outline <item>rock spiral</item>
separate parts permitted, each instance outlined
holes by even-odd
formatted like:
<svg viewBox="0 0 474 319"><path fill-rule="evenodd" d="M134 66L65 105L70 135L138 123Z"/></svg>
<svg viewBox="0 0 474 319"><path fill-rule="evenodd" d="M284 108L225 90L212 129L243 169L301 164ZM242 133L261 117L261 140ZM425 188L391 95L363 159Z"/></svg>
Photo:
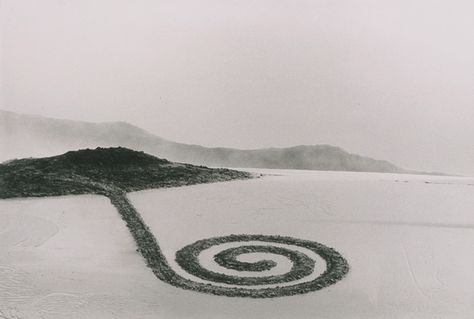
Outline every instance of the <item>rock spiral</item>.
<svg viewBox="0 0 474 319"><path fill-rule="evenodd" d="M347 262L340 254L333 249L316 242L289 237L264 235L231 235L200 240L183 248L176 253L176 261L183 270L192 275L212 283L208 285L197 281L192 289L220 295L253 297L258 298L294 295L321 289L334 283L343 278L349 269ZM199 255L205 250L214 246L228 243L238 243L242 246L229 248L217 253L214 257L215 262L225 268L244 272L248 271L259 272L272 269L277 266L274 261L266 259L252 263L237 260L240 255L251 253L264 253L280 255L289 259L292 265L290 270L284 274L264 276L239 276L226 274L206 269L199 261ZM292 283L311 275L315 270L315 260L298 250L271 244L281 244L306 249L320 256L326 262L326 270L315 279L305 282ZM286 284L281 286L258 288L259 285ZM221 284L234 285L239 287L218 286L214 284ZM245 244L248 242L258 242L263 244ZM249 288L245 286L258 286L255 288Z"/></svg>
<svg viewBox="0 0 474 319"><path fill-rule="evenodd" d="M111 202L118 210L127 225L138 247L147 264L158 278L171 285L184 289L222 296L236 297L267 298L297 295L319 290L335 283L343 278L349 270L348 262L334 249L313 241L299 239L291 237L270 235L256 235L244 234L210 238L197 241L179 250L176 254L176 263L187 273L201 280L190 279L177 273L169 264L153 234L141 217L128 200L125 195L120 193L110 195ZM206 269L200 262L199 255L204 251L214 246L229 243L241 244L241 246L226 249L218 253L214 257L215 262L225 268L242 272L250 271L255 272L260 272L272 269L277 265L274 261L265 259L254 263L243 262L238 260L239 255L250 253L263 253L280 255L289 259L292 265L290 270L286 273L278 275L260 276L255 277L230 275ZM307 281L303 280L314 272L316 261L299 250L305 249L319 256L324 260L326 268L322 274L313 279ZM269 288L264 285L275 285ZM289 249L293 246L299 249Z"/></svg>

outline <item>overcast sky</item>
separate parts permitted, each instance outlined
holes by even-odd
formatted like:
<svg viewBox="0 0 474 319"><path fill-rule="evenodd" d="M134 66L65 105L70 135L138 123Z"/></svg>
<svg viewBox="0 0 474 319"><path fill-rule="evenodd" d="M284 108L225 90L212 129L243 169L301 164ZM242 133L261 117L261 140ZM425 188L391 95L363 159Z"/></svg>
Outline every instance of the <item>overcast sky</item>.
<svg viewBox="0 0 474 319"><path fill-rule="evenodd" d="M88 121L128 121L163 137L177 141L204 145L249 148L325 143L340 146L351 152L389 160L403 167L474 175L474 1L394 0L343 1L219 0L162 1L156 0L0 0L0 60L1 108L17 112Z"/></svg>

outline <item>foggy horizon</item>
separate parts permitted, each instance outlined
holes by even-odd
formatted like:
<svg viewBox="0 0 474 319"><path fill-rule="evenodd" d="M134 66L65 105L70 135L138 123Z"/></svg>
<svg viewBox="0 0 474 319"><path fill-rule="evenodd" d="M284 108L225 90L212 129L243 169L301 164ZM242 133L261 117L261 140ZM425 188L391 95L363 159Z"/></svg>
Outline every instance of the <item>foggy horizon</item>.
<svg viewBox="0 0 474 319"><path fill-rule="evenodd" d="M474 23L470 14L474 6L470 1L441 2L433 1L365 1L361 4L345 1L334 3L323 1L205 1L198 4L191 1L80 1L26 1L0 0L0 109L55 118L95 122L125 121L163 138L183 143L244 149L322 144L337 146L349 152L389 161L403 168L474 175L474 91Z"/></svg>
<svg viewBox="0 0 474 319"><path fill-rule="evenodd" d="M474 319L474 275L469 265L474 265L474 124L474 1L468 0L141 0L0 0L0 256L0 319L75 318L266 319L363 318Z"/></svg>

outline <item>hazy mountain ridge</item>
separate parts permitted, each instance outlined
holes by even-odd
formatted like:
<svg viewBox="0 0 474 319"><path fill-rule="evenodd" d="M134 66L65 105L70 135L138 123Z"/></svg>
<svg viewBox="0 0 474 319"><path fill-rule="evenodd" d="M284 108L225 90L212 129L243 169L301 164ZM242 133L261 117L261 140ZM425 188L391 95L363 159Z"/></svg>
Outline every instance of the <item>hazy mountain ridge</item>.
<svg viewBox="0 0 474 319"><path fill-rule="evenodd" d="M248 150L244 150L229 148L211 148L195 145L172 142L152 134L140 128L125 122L92 123L69 120L56 119L39 116L17 114L12 112L0 111L0 161L24 157L38 157L56 155L75 149L120 146L146 152L172 161L211 166L261 168L300 169L350 171L385 172L409 172L387 161L374 159L349 153L338 147L327 145L303 145L285 148L271 148Z"/></svg>

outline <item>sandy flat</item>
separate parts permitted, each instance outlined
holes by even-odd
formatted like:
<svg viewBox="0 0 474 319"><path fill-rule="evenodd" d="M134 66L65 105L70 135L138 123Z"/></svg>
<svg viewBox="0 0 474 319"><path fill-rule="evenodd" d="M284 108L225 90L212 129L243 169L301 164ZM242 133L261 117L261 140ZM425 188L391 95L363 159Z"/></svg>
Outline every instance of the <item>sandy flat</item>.
<svg viewBox="0 0 474 319"><path fill-rule="evenodd" d="M207 318L218 312L232 318L356 318L471 318L474 314L474 275L470 272L474 261L474 253L471 248L474 238L474 188L471 179L383 174L376 174L282 171L269 171L277 175L257 180L138 192L129 196L157 237L171 262L176 250L196 240L216 236L245 233L256 234L278 234L317 241L335 248L348 259L351 267L348 277L328 288L305 295L267 300L233 299L201 295L190 292L181 293L190 306L184 306L176 316Z"/></svg>
<svg viewBox="0 0 474 319"><path fill-rule="evenodd" d="M158 308L157 301L161 291L156 289L160 284L146 267L137 253L132 239L125 225L107 198L96 196L70 196L42 199L0 200L0 318L133 318L138 312L143 317L152 316Z"/></svg>
<svg viewBox="0 0 474 319"><path fill-rule="evenodd" d="M474 180L465 178L356 173L342 173L264 170L274 175L259 179L146 191L129 194L131 200L152 230L173 267L179 267L173 261L175 251L199 239L240 233L251 234L283 235L316 241L335 248L347 259L351 267L349 275L338 283L322 290L298 296L259 300L213 296L175 288L158 280L144 264L123 221L107 199L99 196L74 196L40 199L0 200L0 318L157 318L470 318L474 317L474 277L472 273L474 233ZM281 265L273 271L285 271L287 260L279 260ZM247 256L247 260L255 260L263 256Z"/></svg>

